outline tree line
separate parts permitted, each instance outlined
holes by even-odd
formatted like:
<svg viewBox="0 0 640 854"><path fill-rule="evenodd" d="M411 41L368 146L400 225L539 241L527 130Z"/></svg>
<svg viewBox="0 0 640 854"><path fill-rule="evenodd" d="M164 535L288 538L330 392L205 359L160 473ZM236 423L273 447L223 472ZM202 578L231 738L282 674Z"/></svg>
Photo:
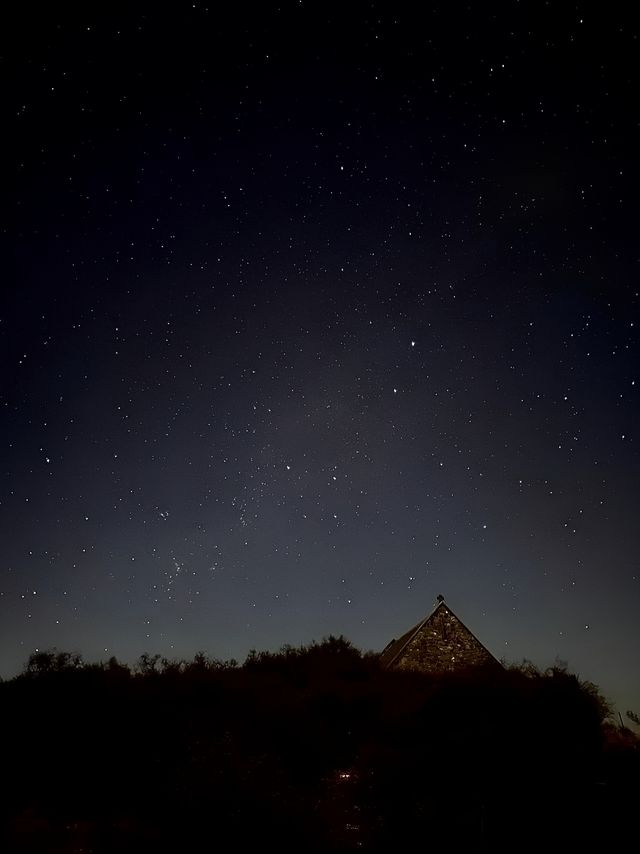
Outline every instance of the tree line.
<svg viewBox="0 0 640 854"><path fill-rule="evenodd" d="M49 650L31 654L20 676L0 684L3 731L3 777L8 788L0 805L2 850L14 852L211 852L269 847L280 852L393 851L420 841L425 848L443 843L475 851L528 850L553 841L553 848L609 843L631 830L640 792L640 746L630 729L613 723L610 707L596 686L579 678L560 665L541 671L528 663L499 669L476 668L438 675L381 669L376 655L361 652L343 637L329 637L318 643L271 652L251 651L243 663L217 660L199 652L192 660L173 660L145 653L132 668L114 658L102 663L85 663L79 654Z"/></svg>

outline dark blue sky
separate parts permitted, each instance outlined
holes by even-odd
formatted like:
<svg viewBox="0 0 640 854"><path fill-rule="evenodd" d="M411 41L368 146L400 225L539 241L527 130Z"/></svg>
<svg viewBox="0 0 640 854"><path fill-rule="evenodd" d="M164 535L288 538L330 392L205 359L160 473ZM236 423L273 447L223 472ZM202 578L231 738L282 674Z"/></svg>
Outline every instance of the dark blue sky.
<svg viewBox="0 0 640 854"><path fill-rule="evenodd" d="M4 239L15 262L2 293L2 565L0 569L0 673L11 677L35 648L55 647L133 661L144 651L191 657L198 649L223 658L342 633L364 649L380 649L431 609L438 592L497 657L549 666L559 657L625 709L640 709L637 651L640 642L638 262L638 29L623 8L593 11L589 4L432 4L417 13L386 2L335 6L310 1L222 11L202 3L146 4L71 12L51 8L8 27L2 53L5 78L13 80L9 121L15 156L5 161L16 191L3 197Z"/></svg>

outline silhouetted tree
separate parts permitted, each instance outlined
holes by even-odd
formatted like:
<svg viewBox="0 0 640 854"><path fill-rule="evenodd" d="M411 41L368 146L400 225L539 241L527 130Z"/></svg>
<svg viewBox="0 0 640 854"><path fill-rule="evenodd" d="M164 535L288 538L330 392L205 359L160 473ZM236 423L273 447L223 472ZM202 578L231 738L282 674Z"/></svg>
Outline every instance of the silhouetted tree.
<svg viewBox="0 0 640 854"><path fill-rule="evenodd" d="M25 674L36 675L47 673L51 673L77 669L83 667L83 660L81 654L62 651L53 648L48 650L36 651L30 655L24 669Z"/></svg>
<svg viewBox="0 0 640 854"><path fill-rule="evenodd" d="M302 646L285 646L276 652L251 652L241 667L200 653L188 662L144 653L133 672L113 657L101 665L84 664L78 655L49 650L31 655L22 675L0 684L0 705L8 739L3 751L3 774L12 784L0 806L0 851L90 850L161 854L165 851L273 847L282 852L391 851L428 838L432 845L448 842L472 850L511 850L547 840L570 849L610 838L611 827L623 828L639 799L640 742L631 732L609 724L609 707L597 688L559 665L542 672L529 663L502 670L473 670L437 675L382 670L375 656L363 654L341 636Z"/></svg>
<svg viewBox="0 0 640 854"><path fill-rule="evenodd" d="M640 726L640 715L637 714L630 710L629 709L626 713L627 718L632 721L632 722L638 726Z"/></svg>
<svg viewBox="0 0 640 854"><path fill-rule="evenodd" d="M162 668L162 658L159 654L151 655L146 652L141 654L137 662L136 668L139 673L144 676L148 676L154 674L158 674Z"/></svg>

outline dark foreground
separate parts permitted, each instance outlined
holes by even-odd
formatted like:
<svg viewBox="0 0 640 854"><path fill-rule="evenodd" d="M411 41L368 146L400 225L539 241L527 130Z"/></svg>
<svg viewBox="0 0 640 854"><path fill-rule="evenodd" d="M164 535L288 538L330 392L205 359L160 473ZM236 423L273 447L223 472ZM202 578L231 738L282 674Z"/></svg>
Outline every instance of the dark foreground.
<svg viewBox="0 0 640 854"><path fill-rule="evenodd" d="M446 843L450 850L495 851L606 849L634 837L640 790L640 752L636 736L607 722L608 708L596 689L558 667L542 674L530 668L466 672L439 678L381 671L374 656L363 656L345 640L331 638L319 645L250 656L242 667L199 657L181 664L143 656L134 672L112 659L107 665L86 665L69 654L42 653L31 658L23 676L0 685L3 728L2 772L5 794L0 807L0 850L8 852L110 852L144 854L273 850L280 852L403 852L409 845L426 852Z"/></svg>

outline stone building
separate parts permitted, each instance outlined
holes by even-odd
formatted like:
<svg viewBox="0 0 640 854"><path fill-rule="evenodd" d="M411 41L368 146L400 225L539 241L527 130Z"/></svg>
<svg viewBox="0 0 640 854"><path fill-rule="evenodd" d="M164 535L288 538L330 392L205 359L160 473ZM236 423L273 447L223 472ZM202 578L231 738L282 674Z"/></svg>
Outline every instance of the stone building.
<svg viewBox="0 0 640 854"><path fill-rule="evenodd" d="M433 611L416 625L398 639L393 639L381 653L380 661L384 668L394 668L407 669L433 673L453 670L473 666L501 666L499 662L449 608L441 594Z"/></svg>

